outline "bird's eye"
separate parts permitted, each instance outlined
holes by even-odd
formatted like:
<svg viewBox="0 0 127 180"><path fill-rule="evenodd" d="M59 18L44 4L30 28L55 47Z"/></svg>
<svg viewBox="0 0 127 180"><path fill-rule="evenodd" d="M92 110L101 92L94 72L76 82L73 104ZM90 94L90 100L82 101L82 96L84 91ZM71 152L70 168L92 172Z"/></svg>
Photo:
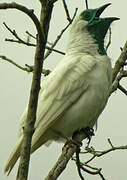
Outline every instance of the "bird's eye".
<svg viewBox="0 0 127 180"><path fill-rule="evenodd" d="M90 16L90 12L86 12L84 15L84 16L87 20Z"/></svg>

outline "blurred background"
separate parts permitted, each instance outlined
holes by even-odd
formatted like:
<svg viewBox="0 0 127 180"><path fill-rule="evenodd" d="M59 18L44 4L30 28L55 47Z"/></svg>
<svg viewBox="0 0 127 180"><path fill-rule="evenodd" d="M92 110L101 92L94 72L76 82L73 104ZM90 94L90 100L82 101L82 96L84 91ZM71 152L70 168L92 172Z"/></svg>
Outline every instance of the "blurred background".
<svg viewBox="0 0 127 180"><path fill-rule="evenodd" d="M17 163L9 177L3 174L3 169L5 164L17 138L17 131L20 117L24 110L28 102L32 76L32 73L27 73L4 61L0 59L0 119L1 123L0 128L0 180L14 180L16 176L18 164ZM107 140L109 137L115 146L123 145L127 144L127 120L126 116L127 100L126 96L118 90L110 98L105 110L99 118L97 131L92 139L91 144L96 150L104 150L110 148L110 146ZM15 39L5 27L3 24L4 21L12 30L14 29L21 38L26 40L28 35L24 32L27 31L36 36L36 31L34 26L29 18L21 12L14 10L0 10L0 55L4 55L20 65L25 66L25 64L33 65L35 49L34 47L28 47L24 45L9 42L5 42L5 38ZM89 8L96 8L110 2L113 4L105 10L102 16L112 16L119 17L120 21L115 21L111 27L112 31L112 43L109 48L108 53L112 60L113 65L121 53L120 47L123 47L127 39L127 24L126 19L127 15L126 13L127 1L105 0L88 0ZM28 180L43 179L47 175L59 156L61 152L63 144L60 144L53 142L49 147L43 146L32 155L31 158L29 176ZM126 159L127 155L127 150L123 151L115 151L97 159L90 164L96 167L102 168L104 177L109 180L126 180L127 176L126 171L127 163ZM54 6L48 39L49 42L53 43L62 30L67 24L66 16L63 8L62 1L58 0ZM58 179L60 180L71 179L78 180L80 179L78 175L75 163L71 160L66 169ZM44 68L52 70L61 59L64 56L54 52L44 61ZM71 0L67 2L71 17L73 16L76 6L78 9L78 14L85 9L85 0ZM35 10L35 14L39 17L40 9L39 1L35 0L16 0L16 2ZM64 34L55 48L64 52L65 52L66 45L68 37L68 29ZM100 176L94 176L83 173L86 180L99 180ZM121 81L125 88L127 88L127 79ZM1 0L0 3L11 2L10 0ZM84 161L88 159L87 155L83 156ZM35 42L31 37L31 42L35 43ZM86 143L84 140L84 147Z"/></svg>

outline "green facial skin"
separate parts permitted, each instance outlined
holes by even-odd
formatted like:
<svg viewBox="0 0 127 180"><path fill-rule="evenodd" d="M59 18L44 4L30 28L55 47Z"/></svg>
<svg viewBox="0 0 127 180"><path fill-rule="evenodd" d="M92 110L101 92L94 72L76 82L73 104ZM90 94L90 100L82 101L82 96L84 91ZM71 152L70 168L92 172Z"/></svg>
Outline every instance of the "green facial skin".
<svg viewBox="0 0 127 180"><path fill-rule="evenodd" d="M85 11L83 11L81 15L84 20L87 21L88 21L88 30L93 38L95 39L95 43L99 44L98 45L98 50L99 54L104 55L106 55L106 51L104 47L104 39L107 32L111 24L114 20L118 20L119 18L112 17L110 18L101 18L99 17L100 15L107 6L111 4L106 4L108 5L105 5L99 8L95 9L88 9Z"/></svg>

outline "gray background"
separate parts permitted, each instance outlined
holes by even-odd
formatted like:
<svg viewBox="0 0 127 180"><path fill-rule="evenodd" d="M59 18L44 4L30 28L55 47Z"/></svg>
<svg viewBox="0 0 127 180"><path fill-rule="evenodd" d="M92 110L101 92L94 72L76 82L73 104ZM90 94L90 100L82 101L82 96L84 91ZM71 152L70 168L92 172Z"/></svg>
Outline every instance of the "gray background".
<svg viewBox="0 0 127 180"><path fill-rule="evenodd" d="M28 101L32 74L27 73L20 70L8 63L0 60L0 119L1 123L0 128L0 180L11 180L15 178L18 162L9 177L6 177L3 172L4 165L17 139L17 129L20 117ZM103 150L110 147L107 141L109 137L114 145L122 145L127 144L127 132L126 112L127 96L118 91L111 96L111 97L106 108L99 119L98 128L96 135L92 140L91 145L95 147L98 150ZM6 10L0 10L0 55L4 55L21 65L27 64L31 65L33 64L34 48L30 47L25 47L24 45L6 42L3 40L6 38L13 38L11 34L6 30L2 23L5 22L20 35L23 39L27 38L25 31L27 30L33 34L36 34L35 28L27 16L18 11L12 10L4 11ZM115 22L112 26L112 43L108 51L108 54L112 60L113 65L120 53L120 47L122 47L127 39L127 35L126 31L127 25L126 21L127 15L126 13L127 1L120 1L112 0L108 1L104 0L89 0L89 8L95 8L111 1L112 4L103 14L102 16L115 16L120 17L120 21ZM58 144L53 142L48 148L44 146L35 152L31 157L29 177L30 180L43 179L51 168L61 152L63 144ZM91 165L98 167L102 167L105 178L109 180L123 180L127 179L126 169L127 165L126 156L127 158L127 151L120 151L118 152L114 152L104 156L91 163ZM50 28L49 41L53 42L62 29L67 23L65 14L62 6L62 2L59 0L55 5ZM78 180L77 170L74 162L70 162L62 175L58 179L62 180L69 179L73 179ZM63 56L55 53L53 53L45 62L44 67L47 68L53 69ZM74 14L75 7L79 8L78 12L84 10L84 0L70 0L68 4L69 6L70 14ZM23 4L30 8L35 9L35 13L39 16L39 11L40 9L39 2L35 0L26 0L22 3L22 0L17 0L16 2ZM58 43L57 48L60 50L65 51L68 34L68 30ZM87 180L99 180L99 176L92 176L84 173ZM126 80L122 80L123 84L127 89ZM0 3L5 2L5 0L1 0ZM86 154L83 160L87 159ZM12 1L6 0L7 3Z"/></svg>

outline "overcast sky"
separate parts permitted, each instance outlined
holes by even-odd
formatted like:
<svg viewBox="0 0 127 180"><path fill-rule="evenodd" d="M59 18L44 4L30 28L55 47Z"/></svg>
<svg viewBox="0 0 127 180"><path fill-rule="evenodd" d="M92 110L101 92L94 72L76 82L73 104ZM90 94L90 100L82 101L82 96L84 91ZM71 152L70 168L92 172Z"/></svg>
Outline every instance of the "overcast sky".
<svg viewBox="0 0 127 180"><path fill-rule="evenodd" d="M8 63L0 60L0 115L1 119L0 132L0 180L14 180L16 175L18 162L9 177L6 177L3 173L3 168L16 141L17 137L17 130L20 117L25 108L25 107L28 102L32 74L27 73L20 70ZM98 150L103 150L110 147L107 141L109 137L113 144L117 146L127 144L127 122L126 118L127 96L118 91L112 95L103 113L99 118L98 125L98 129L94 138L92 139L91 146L94 146ZM11 43L3 41L6 38L13 38L4 26L3 23L4 21L10 28L15 29L19 36L24 39L28 39L25 33L26 30L30 32L34 35L36 34L35 28L29 18L21 12L14 10L0 10L0 55L5 55L19 64L23 66L26 64L33 65L34 51L36 50L32 47L27 47L20 44ZM105 0L89 0L89 8L96 8L110 2L113 4L105 10L102 16L115 16L120 18L120 21L116 21L112 26L112 43L108 51L108 55L112 58L112 64L115 62L120 54L120 47L122 47L127 39L127 24L126 19L127 15L126 13L127 1ZM63 144L52 143L48 148L44 146L35 152L31 157L29 176L29 180L42 180L47 174L60 154ZM109 180L126 180L127 178L126 170L127 164L127 151L118 151L120 152L115 152L105 155L104 158L99 158L91 163L94 166L100 168L102 166L104 177ZM62 2L59 0L55 3L48 41L53 42L62 29L66 26L67 22L65 14L62 6ZM68 166L62 175L57 179L62 180L79 179L74 162L70 162ZM52 53L45 62L44 68L53 69L63 56L55 53ZM84 0L69 0L69 7L70 13L72 16L77 6L78 8L78 13L85 9ZM25 0L25 2L18 0L15 2L25 5L29 8L35 9L35 13L39 16L39 12L40 8L38 0ZM60 50L65 51L66 44L68 36L68 32L67 30L61 39L56 48ZM99 176L94 176L84 173L85 179L88 180L99 180ZM127 79L121 82L127 89ZM1 0L0 2L12 2L9 0ZM83 160L87 159L86 154Z"/></svg>

